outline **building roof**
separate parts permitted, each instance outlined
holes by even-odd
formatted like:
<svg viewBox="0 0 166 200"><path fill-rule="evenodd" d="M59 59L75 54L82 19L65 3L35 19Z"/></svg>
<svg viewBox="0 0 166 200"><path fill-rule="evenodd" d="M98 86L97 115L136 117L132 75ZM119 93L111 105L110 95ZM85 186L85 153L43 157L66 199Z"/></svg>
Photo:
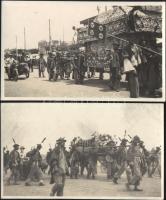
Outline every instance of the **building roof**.
<svg viewBox="0 0 166 200"><path fill-rule="evenodd" d="M136 12L134 13L139 12L140 16L142 12L142 16L145 15L153 16L154 15L160 15L161 13L161 6L122 6L113 6L113 9L111 9L106 12L104 12L97 16L96 17L94 20L94 22L102 24L107 24L112 22L117 21L128 16L131 11Z"/></svg>
<svg viewBox="0 0 166 200"><path fill-rule="evenodd" d="M98 15L81 21L80 24L82 24L87 25L91 20L99 24L107 25L106 26L106 37L109 37L110 34L115 35L117 35L123 33L130 33L134 34L135 33L145 33L145 32L154 34L156 36L161 35L162 31L162 29L161 6L114 6L109 10ZM84 42L89 42L94 41L97 39L95 38L86 37ZM77 32L86 32L86 30L82 28ZM134 16L134 21L133 19Z"/></svg>
<svg viewBox="0 0 166 200"><path fill-rule="evenodd" d="M88 18L81 21L80 20L80 24L87 25L88 25L89 21L92 21L97 17L95 16Z"/></svg>
<svg viewBox="0 0 166 200"><path fill-rule="evenodd" d="M128 6L124 6L123 8L120 6L114 6L113 9L111 9L106 12L104 12L97 16L94 20L94 22L102 24L107 24L111 22L116 21L122 18L126 17L133 8Z"/></svg>

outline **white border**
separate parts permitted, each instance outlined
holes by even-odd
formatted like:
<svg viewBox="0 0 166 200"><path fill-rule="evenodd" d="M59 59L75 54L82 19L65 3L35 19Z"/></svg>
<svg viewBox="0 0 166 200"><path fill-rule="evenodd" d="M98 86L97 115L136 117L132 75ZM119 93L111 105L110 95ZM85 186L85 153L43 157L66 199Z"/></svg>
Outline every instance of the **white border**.
<svg viewBox="0 0 166 200"><path fill-rule="evenodd" d="M50 101L110 101L114 102L119 101L126 102L124 101L135 102L142 102L140 101L149 102L165 102L165 2L141 2L135 1L137 2L112 2L111 1L111 5L123 5L121 6L128 5L155 5L153 6L161 5L162 7L162 46L163 44L162 49L162 97L160 98L118 98L102 97L98 98L88 97L76 97L72 98L68 97L5 97L4 94L4 81L5 83L4 76L4 59L3 36L1 35L2 46L1 47L1 62L2 60L1 69L1 100L9 101L13 100L22 101L27 100L27 101L31 100ZM75 2L73 1L68 1L64 3L66 3L71 2L69 3ZM87 2L81 1L80 3L89 3ZM2 18L4 17L3 14L3 8L2 11ZM104 1L101 3L110 3L110 2L104 2ZM2 20L2 29L3 27L3 18ZM58 3L60 2L60 1L55 2ZM75 1L77 3L80 1ZM63 1L61 1L61 3L63 3ZM2 1L2 5L3 7L3 3ZM102 2L98 2L96 3L100 3ZM94 1L93 1L94 3L96 2Z"/></svg>
<svg viewBox="0 0 166 200"><path fill-rule="evenodd" d="M3 145L1 145L1 182L1 195L3 199L27 199L31 198L36 199L73 199L132 199L139 200L137 199L148 200L160 200L164 199L164 154L165 150L164 141L164 128L165 127L161 127L162 132L161 135L161 189L161 197L125 197L121 196L117 197L105 196L100 197L96 196L83 196L65 196L61 197L53 196L55 197L45 196L3 196L3 188L4 184L3 179ZM164 104L162 103L157 104L160 105L162 108L163 115L161 121L162 119L162 125L164 126ZM153 103L148 103L152 105L150 106L153 106ZM122 103L114 103L117 104L124 104ZM68 104L69 107L72 104ZM88 104L89 106L90 108L90 104ZM48 190L48 194L49 196L49 192ZM29 103L24 103L27 104ZM94 103L97 104L99 103ZM34 102L33 104L35 104ZM160 138L160 135L159 136ZM144 177L143 178L144 180ZM102 185L102 182L101 183ZM41 188L42 190L42 187Z"/></svg>

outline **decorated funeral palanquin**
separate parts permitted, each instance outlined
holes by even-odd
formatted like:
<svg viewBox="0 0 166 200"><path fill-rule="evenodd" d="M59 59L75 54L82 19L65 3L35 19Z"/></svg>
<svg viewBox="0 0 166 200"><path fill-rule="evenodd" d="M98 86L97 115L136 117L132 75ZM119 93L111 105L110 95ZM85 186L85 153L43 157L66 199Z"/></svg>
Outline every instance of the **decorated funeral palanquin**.
<svg viewBox="0 0 166 200"><path fill-rule="evenodd" d="M126 8L125 9L124 7L122 12L121 8L116 8L115 13L113 13L111 19L110 18L109 23L106 24L107 30L106 32L108 37L110 33L112 35L117 35L121 33L128 33L135 32L135 33L139 32L142 33L140 32L161 33L162 31L162 20L161 15L158 11L158 13L155 13L151 11L138 10L134 10Z"/></svg>
<svg viewBox="0 0 166 200"><path fill-rule="evenodd" d="M135 31L138 32L142 32L140 31L144 32L161 33L162 31L162 20L160 16L156 16L150 15L152 16L146 15L144 16L136 16L135 19Z"/></svg>
<svg viewBox="0 0 166 200"><path fill-rule="evenodd" d="M114 21L106 26L107 28L107 33L108 37L110 33L112 35L117 35L121 33L128 32L129 32L129 28L127 24L127 17L123 18L122 18L117 21Z"/></svg>
<svg viewBox="0 0 166 200"><path fill-rule="evenodd" d="M94 18L93 21L95 23L97 23L106 27L106 35L107 39L110 35L117 35L123 33L130 33L130 32L134 33L141 32L162 33L162 23L161 8L160 5L157 9L155 5L155 10L151 5L151 8L143 7L137 7L139 8L129 6L125 6L123 7L119 6L115 6L113 10L110 10L106 12L102 13ZM94 37L88 34L88 22L90 25L91 21L87 21L87 26L84 28L79 29L78 34L78 42L84 39L84 42L89 42L94 41L99 39L94 35Z"/></svg>
<svg viewBox="0 0 166 200"><path fill-rule="evenodd" d="M145 6L143 7L139 6L135 7L131 6L114 6L112 10L109 10L95 17L90 20L83 20L87 22L87 24L84 22L85 28L79 29L78 34L78 42L86 47L86 51L91 54L91 59L87 59L87 66L99 68L104 68L107 72L109 69L109 65L106 60L105 54L106 56L106 49L111 49L114 43L114 42L119 43L120 47L124 47L127 43L117 38L125 39L125 40L134 42L137 44L143 40L147 40L147 43L151 43L151 41L162 37L162 23L161 6L156 7L152 6ZM96 36L98 34L90 35L89 26L92 22L101 25L105 27L105 35L102 39Z"/></svg>

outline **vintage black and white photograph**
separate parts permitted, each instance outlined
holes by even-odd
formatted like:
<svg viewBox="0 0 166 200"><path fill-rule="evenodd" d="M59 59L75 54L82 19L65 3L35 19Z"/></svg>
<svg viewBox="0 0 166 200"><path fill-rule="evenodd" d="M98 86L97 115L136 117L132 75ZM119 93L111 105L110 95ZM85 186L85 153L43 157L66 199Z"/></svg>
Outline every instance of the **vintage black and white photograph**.
<svg viewBox="0 0 166 200"><path fill-rule="evenodd" d="M1 80L2 98L5 100L18 99L20 100L25 99L32 100L36 99L71 100L80 100L135 101L165 101L165 56L161 56L165 53L165 2L89 2L73 1L67 2L59 1L2 1L2 68Z"/></svg>
<svg viewBox="0 0 166 200"><path fill-rule="evenodd" d="M2 128L1 133L2 137L2 158L1 162L2 166L1 177L2 194L3 198L43 198L49 197L60 198L87 198L132 199L163 199L163 177L164 131L163 104L139 103L85 104L74 104L34 103L2 103Z"/></svg>

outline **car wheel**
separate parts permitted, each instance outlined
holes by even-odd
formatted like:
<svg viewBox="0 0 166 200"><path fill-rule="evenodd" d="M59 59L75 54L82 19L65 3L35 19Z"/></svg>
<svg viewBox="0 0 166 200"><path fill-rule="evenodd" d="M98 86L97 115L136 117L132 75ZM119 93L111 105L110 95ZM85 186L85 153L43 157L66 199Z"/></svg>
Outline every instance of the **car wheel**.
<svg viewBox="0 0 166 200"><path fill-rule="evenodd" d="M26 73L26 78L29 78L29 72Z"/></svg>

